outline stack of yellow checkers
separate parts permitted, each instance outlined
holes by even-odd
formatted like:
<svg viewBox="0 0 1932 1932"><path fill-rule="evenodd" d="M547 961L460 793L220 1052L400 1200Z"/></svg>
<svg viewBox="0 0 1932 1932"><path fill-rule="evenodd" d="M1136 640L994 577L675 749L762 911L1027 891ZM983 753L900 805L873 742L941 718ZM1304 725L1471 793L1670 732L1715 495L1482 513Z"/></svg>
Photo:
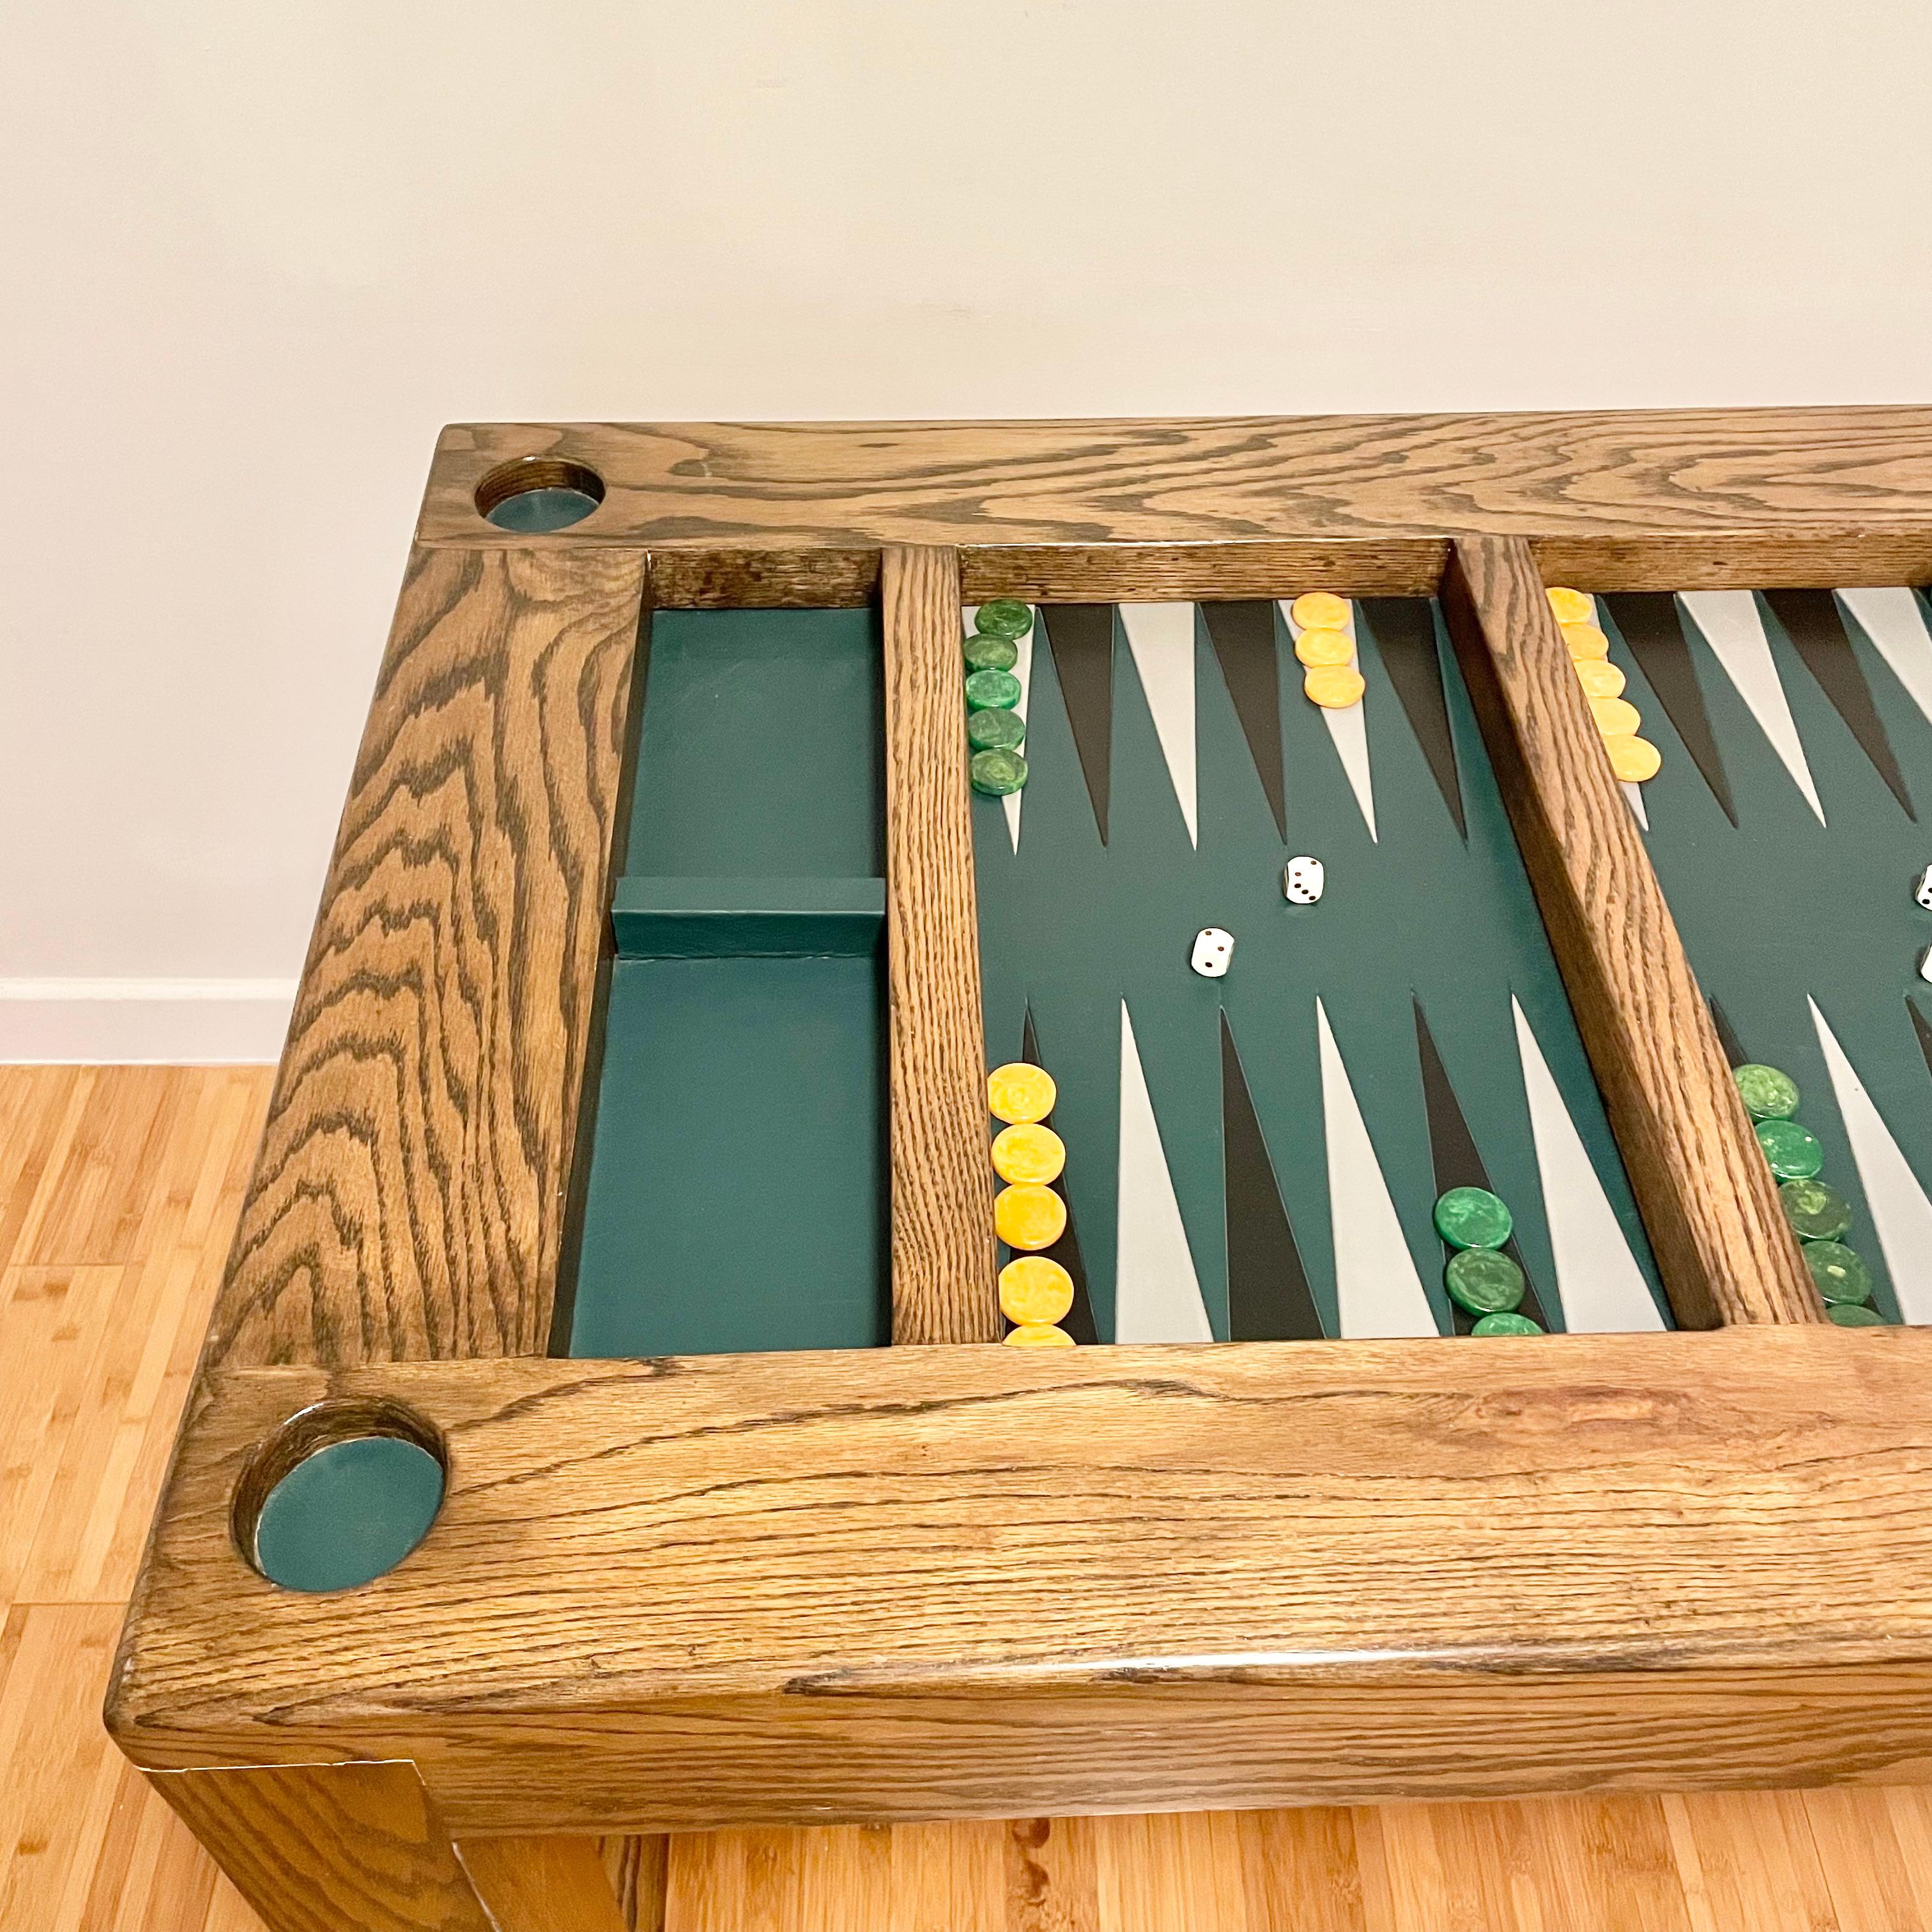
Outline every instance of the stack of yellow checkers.
<svg viewBox="0 0 1932 1932"><path fill-rule="evenodd" d="M1030 1251L1048 1248L1061 1237L1067 1224L1065 1203L1051 1185L1064 1168L1065 1148L1058 1135L1043 1124L1057 1100L1056 1084L1043 1069L1027 1063L1010 1063L994 1070L987 1079L989 1110L1004 1125L992 1143L992 1163L1005 1186L994 1198L994 1222L997 1237L1012 1249ZM1042 1253L1019 1253L1000 1272L999 1289L1001 1311L1014 1325L1004 1339L1007 1346L1028 1347L1073 1346L1072 1338L1058 1324L1072 1308L1075 1287L1066 1268Z"/></svg>
<svg viewBox="0 0 1932 1932"><path fill-rule="evenodd" d="M1304 695L1324 710L1344 710L1361 701L1366 683L1356 664L1354 646L1347 630L1348 607L1346 599L1324 591L1307 592L1294 599L1289 613L1298 631L1294 645L1296 656L1305 668Z"/></svg>
<svg viewBox="0 0 1932 1932"><path fill-rule="evenodd" d="M1637 709L1622 696L1626 680L1623 670L1609 660L1609 640L1595 622L1594 600L1588 595L1568 587L1550 587L1546 594L1603 739L1614 775L1622 782L1642 782L1654 776L1660 767L1660 754L1653 744L1636 735L1642 721Z"/></svg>

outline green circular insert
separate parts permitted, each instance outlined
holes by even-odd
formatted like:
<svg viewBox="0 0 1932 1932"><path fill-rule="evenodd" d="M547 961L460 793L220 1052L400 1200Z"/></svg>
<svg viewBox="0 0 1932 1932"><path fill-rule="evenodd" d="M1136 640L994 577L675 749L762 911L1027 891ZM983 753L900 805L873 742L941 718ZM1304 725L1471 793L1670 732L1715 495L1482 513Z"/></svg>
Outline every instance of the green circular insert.
<svg viewBox="0 0 1932 1932"><path fill-rule="evenodd" d="M1755 1124L1755 1134L1773 1172L1780 1180L1808 1179L1819 1174L1823 1163L1823 1150L1816 1136L1796 1120L1782 1118L1760 1118Z"/></svg>
<svg viewBox="0 0 1932 1932"><path fill-rule="evenodd" d="M1523 1299L1527 1286L1522 1270L1509 1255L1491 1249L1472 1248L1456 1252L1448 1262L1444 1273L1444 1283L1450 1297L1461 1307L1478 1316L1515 1310Z"/></svg>
<svg viewBox="0 0 1932 1932"><path fill-rule="evenodd" d="M1802 1252L1814 1281L1823 1299L1828 1304L1861 1304L1870 1301L1874 1289L1874 1280L1868 1265L1856 1252L1835 1240L1825 1240L1803 1243Z"/></svg>
<svg viewBox="0 0 1932 1932"><path fill-rule="evenodd" d="M1018 661L1017 646L1012 639L1002 636L975 633L964 640L963 654L968 670L1012 670Z"/></svg>
<svg viewBox="0 0 1932 1932"><path fill-rule="evenodd" d="M988 795L1002 796L1019 791L1027 782L1028 762L1018 751L994 748L976 752L970 760L969 773L974 790Z"/></svg>
<svg viewBox="0 0 1932 1932"><path fill-rule="evenodd" d="M1513 1219L1508 1207L1499 1197L1484 1188L1460 1186L1444 1192L1436 1203L1433 1215L1434 1224L1442 1239L1456 1249L1499 1249L1508 1241L1513 1232Z"/></svg>
<svg viewBox="0 0 1932 1932"><path fill-rule="evenodd" d="M964 686L968 710L1012 709L1018 705L1022 693L1018 680L1008 671L989 669L971 672L965 679Z"/></svg>
<svg viewBox="0 0 1932 1932"><path fill-rule="evenodd" d="M1851 1228L1853 1216L1850 1204L1831 1186L1814 1178L1802 1178L1786 1181L1778 1188L1780 1204L1793 1231L1804 1240L1839 1240Z"/></svg>
<svg viewBox="0 0 1932 1932"><path fill-rule="evenodd" d="M1861 1304L1848 1303L1829 1304L1826 1311L1830 1321L1837 1325L1846 1328L1892 1325L1874 1309Z"/></svg>
<svg viewBox="0 0 1932 1932"><path fill-rule="evenodd" d="M970 745L976 750L1017 750L1023 742L1027 728L1017 711L1006 709L992 709L968 712L966 731Z"/></svg>
<svg viewBox="0 0 1932 1932"><path fill-rule="evenodd" d="M1503 1311L1483 1315L1473 1325L1471 1332L1474 1336L1521 1335L1543 1334L1546 1331L1532 1318L1514 1312Z"/></svg>
<svg viewBox="0 0 1932 1932"><path fill-rule="evenodd" d="M371 1435L328 1444L306 1456L276 1484L262 1505L254 1534L255 1566L272 1581L286 1588L311 1592L343 1590L366 1583L394 1568L424 1539L439 1512L444 1492L444 1470L436 1456L412 1441L396 1436Z"/></svg>
<svg viewBox="0 0 1932 1932"><path fill-rule="evenodd" d="M1733 1078L1748 1112L1755 1119L1788 1118L1795 1114L1799 1103L1799 1090L1795 1082L1781 1070L1766 1064L1750 1062L1734 1069Z"/></svg>
<svg viewBox="0 0 1932 1932"><path fill-rule="evenodd" d="M975 620L976 629L986 635L1016 639L1025 634L1033 627L1033 612L1028 603L1012 598L998 598L978 606Z"/></svg>

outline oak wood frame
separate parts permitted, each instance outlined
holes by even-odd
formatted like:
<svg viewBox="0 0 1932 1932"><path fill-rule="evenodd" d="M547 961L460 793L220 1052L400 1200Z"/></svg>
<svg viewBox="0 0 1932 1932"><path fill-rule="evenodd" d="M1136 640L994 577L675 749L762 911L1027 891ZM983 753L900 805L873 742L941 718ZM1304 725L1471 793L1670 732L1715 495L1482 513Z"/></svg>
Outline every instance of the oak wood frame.
<svg viewBox="0 0 1932 1932"><path fill-rule="evenodd" d="M277 1928L607 1924L611 1907L582 1834L766 1820L912 1817L1932 1775L1930 1336L1828 1328L1781 1222L1642 844L1633 836L1540 592L1540 574L1592 590L1916 581L1932 578L1932 410L1902 409L1133 423L458 427L441 438L242 1223L109 1693L110 1726ZM984 1346L613 1364L549 1360L595 1063L640 654L652 607L884 603L886 627L895 1340L947 1344L994 1334L977 1086L976 944L964 782L932 754L958 738L951 651L962 595L1070 600L1275 594L1318 584L1360 594L1438 592L1675 1306L1691 1332L1490 1344L1349 1342L1092 1350L1043 1362ZM233 1490L257 1444L298 1412L400 1400L452 1444L450 1496L424 1548L366 1590L316 1599L274 1591L242 1560L228 1527ZM546 537L500 532L473 509L486 476L533 458L586 465L608 494L585 524Z"/></svg>

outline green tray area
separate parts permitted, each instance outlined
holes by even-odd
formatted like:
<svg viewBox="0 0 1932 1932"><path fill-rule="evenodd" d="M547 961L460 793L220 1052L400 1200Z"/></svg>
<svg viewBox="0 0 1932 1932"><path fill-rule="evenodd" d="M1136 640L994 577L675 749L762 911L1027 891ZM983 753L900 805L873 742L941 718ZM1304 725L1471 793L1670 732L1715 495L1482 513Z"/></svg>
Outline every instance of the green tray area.
<svg viewBox="0 0 1932 1932"><path fill-rule="evenodd" d="M868 610L664 613L653 622L625 866L610 909L616 940L566 1353L590 1358L884 1346L890 1338L883 934L882 682L876 614Z"/></svg>

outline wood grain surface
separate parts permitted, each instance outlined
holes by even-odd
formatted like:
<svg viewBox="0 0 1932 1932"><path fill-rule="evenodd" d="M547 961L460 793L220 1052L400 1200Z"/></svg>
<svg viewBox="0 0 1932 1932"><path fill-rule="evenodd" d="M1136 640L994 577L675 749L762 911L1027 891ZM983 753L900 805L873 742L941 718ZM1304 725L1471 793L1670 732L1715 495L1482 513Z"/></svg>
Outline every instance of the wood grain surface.
<svg viewBox="0 0 1932 1932"><path fill-rule="evenodd" d="M958 560L950 550L894 548L884 552L882 578L884 648L892 1336L895 1343L996 1342L1003 1330L997 1297L975 880L960 649L962 628Z"/></svg>
<svg viewBox="0 0 1932 1932"><path fill-rule="evenodd" d="M1547 1798L1518 1802L898 1826L723 1830L670 1840L667 1900L664 1839L606 1841L620 1907L645 1931L728 1932L1619 1932L1652 1925L1682 1932L1912 1932L1932 1921L1932 1790L1867 1786L1779 1792ZM118 1758L99 1726L100 1698L127 1591L238 1206L272 1076L268 1068L0 1068L0 1462L10 1473L0 1546L28 1553L1 1583L0 1923L42 1932L259 1932L261 1923L140 1772ZM1204 1859L1226 1856L1228 1823L1237 1825L1242 1913L1219 1924L1204 1916L1236 1888L1195 1882Z"/></svg>
<svg viewBox="0 0 1932 1932"><path fill-rule="evenodd" d="M458 1845L458 1860L487 1910L495 1932L634 1932L634 1922L623 1911L595 1837L580 1836L533 1838L470 1838Z"/></svg>
<svg viewBox="0 0 1932 1932"><path fill-rule="evenodd" d="M208 1341L211 1362L332 1363L540 1352L546 1347L608 896L608 866L645 578L639 554L436 550L413 554L330 867L256 1171Z"/></svg>
<svg viewBox="0 0 1932 1932"><path fill-rule="evenodd" d="M423 542L584 548L608 542L717 555L743 551L772 596L814 549L862 552L886 544L1064 547L1490 533L1573 543L1565 566L1589 589L1648 587L1673 553L1682 559L1665 588L1718 569L1732 585L1778 584L1791 536L1812 542L1806 571L1828 556L1832 570L1808 582L1920 581L1932 573L1932 407L1896 407L963 423L460 424L442 432L418 528ZM550 454L586 463L604 479L606 500L590 519L553 537L516 536L483 524L473 506L476 484L500 460ZM664 598L706 593L700 579L668 586Z"/></svg>
<svg viewBox="0 0 1932 1932"><path fill-rule="evenodd" d="M1913 1778L1932 1767L1932 1332L1802 1326L1432 1345L1362 1342L1084 1350L1045 1360L994 1347L600 1363L502 1361L217 1374L198 1396L109 1703L122 1747L148 1765L412 1753L457 1834L1373 1800L1380 1798ZM450 1492L437 1527L397 1570L362 1590L316 1598L276 1590L244 1567L226 1534L228 1496L249 1444L325 1393L351 1399L379 1387L433 1420L451 1446Z"/></svg>
<svg viewBox="0 0 1932 1932"><path fill-rule="evenodd" d="M1497 777L1672 1306L1681 1324L1823 1322L1824 1311L1779 1205L1774 1181L1751 1129L1656 876L1609 762L1528 545L1518 538L1459 539L1444 586L1443 605Z"/></svg>
<svg viewBox="0 0 1932 1932"><path fill-rule="evenodd" d="M215 1855L226 1874L273 1932L512 1932L495 1924L457 1861L450 1840L413 1765L404 1762L190 1769L150 1774L154 1786Z"/></svg>

